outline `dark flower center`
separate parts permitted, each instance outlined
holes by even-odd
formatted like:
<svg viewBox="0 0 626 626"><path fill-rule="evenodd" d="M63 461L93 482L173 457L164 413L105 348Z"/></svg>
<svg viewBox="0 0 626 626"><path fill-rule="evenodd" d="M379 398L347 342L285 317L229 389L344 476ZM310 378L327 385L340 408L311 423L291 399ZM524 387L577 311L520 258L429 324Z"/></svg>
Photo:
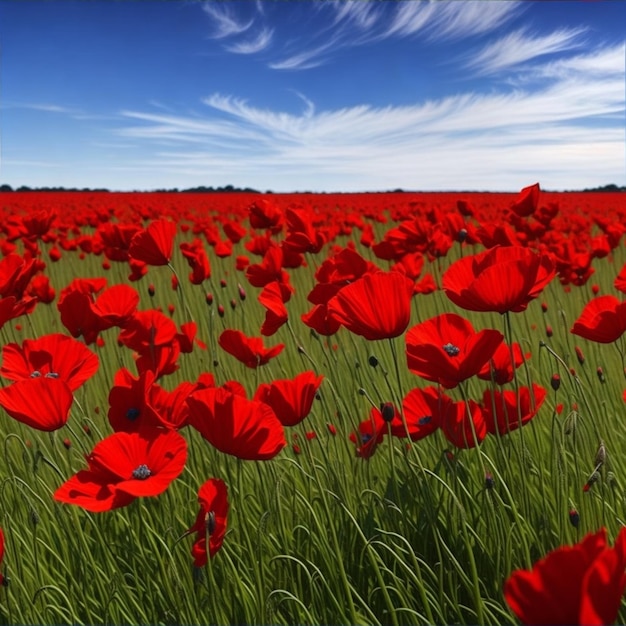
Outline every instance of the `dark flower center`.
<svg viewBox="0 0 626 626"><path fill-rule="evenodd" d="M41 377L41 373L37 370L34 370L30 375L31 378L36 378Z"/></svg>
<svg viewBox="0 0 626 626"><path fill-rule="evenodd" d="M443 346L442 347L444 351L449 355L447 356L453 357L458 356L459 352L460 354L460 349L456 346L451 343L448 343Z"/></svg>
<svg viewBox="0 0 626 626"><path fill-rule="evenodd" d="M430 416L425 416L419 419L418 421L418 425L425 425L431 422L432 420L432 416L428 415Z"/></svg>
<svg viewBox="0 0 626 626"><path fill-rule="evenodd" d="M132 407L132 408L128 409L126 413L126 417L131 421L134 421L139 417L140 413L139 409Z"/></svg>
<svg viewBox="0 0 626 626"><path fill-rule="evenodd" d="M55 372L47 372L49 373L45 374L45 378L52 378L56 379L59 378L59 374Z"/></svg>
<svg viewBox="0 0 626 626"><path fill-rule="evenodd" d="M383 420L387 422L391 422L395 416L395 411L394 407L390 402L382 403L380 409Z"/></svg>
<svg viewBox="0 0 626 626"><path fill-rule="evenodd" d="M151 476L151 472L147 465L141 464L133 471L132 475L134 479L140 480L144 480Z"/></svg>

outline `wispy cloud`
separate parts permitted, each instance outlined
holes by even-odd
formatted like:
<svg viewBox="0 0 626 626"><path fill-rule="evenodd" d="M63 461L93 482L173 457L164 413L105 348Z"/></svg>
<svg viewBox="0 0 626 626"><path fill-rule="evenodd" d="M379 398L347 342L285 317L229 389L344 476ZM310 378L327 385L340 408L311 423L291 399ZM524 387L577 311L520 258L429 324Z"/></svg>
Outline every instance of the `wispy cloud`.
<svg viewBox="0 0 626 626"><path fill-rule="evenodd" d="M507 2L466 0L462 2L367 2L360 0L340 0L312 3L280 3L269 5L229 3L206 3L204 9L214 22L216 39L235 39L224 48L229 52L250 54L267 50L270 39L269 33L285 26L289 21L275 19L277 13L293 11L293 20L306 19L308 28L295 39L290 39L285 31L278 34L285 45L276 48L267 63L270 68L280 70L296 70L308 69L328 63L335 55L343 50L381 42L388 39L411 37L423 32L432 40L442 41L474 36L497 29L521 12L523 3L516 1ZM256 10L252 17L245 19L238 15L234 7L248 10L256 5ZM241 34L254 29L258 31L252 39L236 41Z"/></svg>
<svg viewBox="0 0 626 626"><path fill-rule="evenodd" d="M246 41L238 42L234 44L225 46L227 51L239 54L252 54L260 52L266 49L271 44L273 33L273 29L263 28L254 38Z"/></svg>
<svg viewBox="0 0 626 626"><path fill-rule="evenodd" d="M232 4L225 2L214 2L208 1L203 3L202 7L205 13L209 15L215 27L215 31L212 35L213 38L220 39L239 34L249 29L253 25L253 20L242 20L235 10Z"/></svg>
<svg viewBox="0 0 626 626"><path fill-rule="evenodd" d="M484 75L500 72L545 55L557 53L581 47L584 43L581 37L585 31L584 27L576 29L561 29L545 35L530 35L525 30L520 30L510 33L494 42L489 44L466 62L466 66L475 70L480 74Z"/></svg>
<svg viewBox="0 0 626 626"><path fill-rule="evenodd" d="M272 187L273 173L290 174L294 189L312 188L317 177L326 190L334 183L337 190L381 189L401 186L426 189L449 188L451 176L457 188L499 189L499 180L511 180L511 172L518 172L519 186L542 179L554 189L578 171L582 180L607 181L624 167L623 129L617 116L624 117L624 58L622 45L621 76L618 71L619 47L570 58L564 67L547 63L542 69L559 77L538 90L513 89L485 93L469 92L405 106L374 107L366 105L318 111L311 100L300 94L304 106L299 114L258 107L243 99L216 93L203 100L208 108L205 120L128 111L122 115L139 123L119 130L120 135L148 141L170 140L173 148L157 151L154 157L135 166L157 168L190 176L211 171L220 180L229 180L236 184ZM599 60L607 71L599 75L585 70Z"/></svg>

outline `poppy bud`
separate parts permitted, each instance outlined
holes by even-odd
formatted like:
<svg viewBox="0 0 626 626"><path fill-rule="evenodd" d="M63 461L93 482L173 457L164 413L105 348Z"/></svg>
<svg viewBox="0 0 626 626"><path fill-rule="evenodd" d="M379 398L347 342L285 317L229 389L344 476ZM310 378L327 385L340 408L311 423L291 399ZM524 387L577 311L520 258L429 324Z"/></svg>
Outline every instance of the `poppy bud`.
<svg viewBox="0 0 626 626"><path fill-rule="evenodd" d="M64 440L63 438L63 443L64 447L68 450L70 449L72 444L69 438L65 438Z"/></svg>
<svg viewBox="0 0 626 626"><path fill-rule="evenodd" d="M569 520L570 522L574 528L578 528L580 520L580 518L579 514L575 508L571 508L569 512Z"/></svg>
<svg viewBox="0 0 626 626"><path fill-rule="evenodd" d="M606 459L606 449L604 444L605 443L601 441L595 455L594 464L596 466L596 470L605 463Z"/></svg>
<svg viewBox="0 0 626 626"><path fill-rule="evenodd" d="M378 366L379 362L377 358L375 356L371 355L368 360L369 365L374 368Z"/></svg>
<svg viewBox="0 0 626 626"><path fill-rule="evenodd" d="M233 310L235 309L237 304L235 299L231 299L230 304L230 305Z"/></svg>
<svg viewBox="0 0 626 626"><path fill-rule="evenodd" d="M220 282L220 286L221 288L225 288L227 284L226 280L225 279L221 279Z"/></svg>
<svg viewBox="0 0 626 626"><path fill-rule="evenodd" d="M546 302L542 302L541 305L541 309L543 313L546 313L548 309L548 306Z"/></svg>
<svg viewBox="0 0 626 626"><path fill-rule="evenodd" d="M292 448L295 454L299 454L301 453L301 449L299 445L295 443L293 443L292 446Z"/></svg>
<svg viewBox="0 0 626 626"><path fill-rule="evenodd" d="M598 295L600 288L597 284L593 284L591 288L592 292L594 295Z"/></svg>
<svg viewBox="0 0 626 626"><path fill-rule="evenodd" d="M176 291L178 288L179 284L178 277L174 274L172 274L171 281L172 290Z"/></svg>
<svg viewBox="0 0 626 626"><path fill-rule="evenodd" d="M243 287L242 287L240 283L238 286L238 291L240 300L243 301L246 299L246 293Z"/></svg>
<svg viewBox="0 0 626 626"><path fill-rule="evenodd" d="M222 304L218 305L218 314L221 316L219 317L224 317L225 310Z"/></svg>
<svg viewBox="0 0 626 626"><path fill-rule="evenodd" d="M209 306L212 305L213 301L213 294L211 293L207 293L205 298L206 302Z"/></svg>
<svg viewBox="0 0 626 626"><path fill-rule="evenodd" d="M380 410L384 421L386 422L390 422L394 419L395 413L395 409L392 403L388 402L381 404Z"/></svg>
<svg viewBox="0 0 626 626"><path fill-rule="evenodd" d="M150 297L154 297L155 293L155 288L153 284L150 284L148 287L148 293Z"/></svg>
<svg viewBox="0 0 626 626"><path fill-rule="evenodd" d="M585 363L585 358L583 353L581 349L577 346L576 345L575 350L578 361L581 365Z"/></svg>
<svg viewBox="0 0 626 626"><path fill-rule="evenodd" d="M308 440L312 440L316 438L317 436L317 435L315 431L307 431L305 434L306 439Z"/></svg>
<svg viewBox="0 0 626 626"><path fill-rule="evenodd" d="M600 382L604 384L606 381L603 371L602 367L598 367L597 370L597 375Z"/></svg>
<svg viewBox="0 0 626 626"><path fill-rule="evenodd" d="M331 423L327 423L327 427L331 435L335 436L337 433L336 427L332 424Z"/></svg>
<svg viewBox="0 0 626 626"><path fill-rule="evenodd" d="M546 335L549 339L550 338L553 336L553 330L551 326L547 324L546 329Z"/></svg>
<svg viewBox="0 0 626 626"><path fill-rule="evenodd" d="M463 243L466 239L468 234L466 229L464 228L463 228L458 231L457 236L457 240L459 243Z"/></svg>
<svg viewBox="0 0 626 626"><path fill-rule="evenodd" d="M561 382L560 377L558 374L553 374L551 378L551 385L554 391L558 391Z"/></svg>
<svg viewBox="0 0 626 626"><path fill-rule="evenodd" d="M495 483L493 475L489 472L486 472L485 477L485 488L489 490L493 489Z"/></svg>
<svg viewBox="0 0 626 626"><path fill-rule="evenodd" d="M176 307L172 304L169 304L168 307L168 311L170 315L170 316L174 314L175 308Z"/></svg>

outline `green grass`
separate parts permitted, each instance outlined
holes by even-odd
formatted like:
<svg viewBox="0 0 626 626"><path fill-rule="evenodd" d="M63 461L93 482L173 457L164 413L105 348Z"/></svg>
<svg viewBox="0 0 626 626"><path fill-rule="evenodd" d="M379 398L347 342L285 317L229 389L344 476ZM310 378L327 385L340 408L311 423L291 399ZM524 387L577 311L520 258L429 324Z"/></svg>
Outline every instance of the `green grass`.
<svg viewBox="0 0 626 626"><path fill-rule="evenodd" d="M450 462L443 451L452 448L440 432L413 445L388 437L368 462L356 457L348 435L369 413L371 402L399 401L411 388L429 385L406 370L403 338L368 343L343 329L331 338L313 336L298 317L310 307L306 300L318 259L308 256L309 267L289 272L297 292L288 305L291 328L284 327L265 344L286 343L281 356L256 371L246 368L216 346L223 328L237 328L256 336L265 312L255 299L259 291L234 270L234 255L246 252L238 244L231 259L212 258L212 279L200 288L188 283L186 265L178 253L172 261L180 277L184 300L171 290L169 269L153 267L137 286L143 307L175 305L178 325L192 315L209 350L180 356L180 371L158 382L169 389L208 370L219 384L237 378L251 395L258 384L311 369L326 376L310 417L299 427L287 430L288 441L297 432L301 455L289 446L272 462L244 462L220 453L189 428L182 431L189 444L188 464L182 475L160 497L137 500L126 508L98 515L52 501L52 494L73 473L85 467L84 454L111 431L106 418L108 393L115 371L124 365L134 371L129 351L116 346L116 329L104 331L105 347L94 348L101 360L100 372L78 391L68 426L54 433L36 432L0 414L0 523L7 539L3 567L11 583L0 591L0 620L5 623L280 624L308 623L357 624L503 623L515 621L502 596L503 582L514 569L528 567L552 549L606 525L613 539L624 521L624 461L626 454L623 358L615 346L591 344L568 333L590 295L589 285L566 293L556 279L525 313L511 315L512 336L531 357L518 372L518 385L535 382L550 390L546 402L529 425L503 438L489 436L478 449L457 451ZM198 487L209 477L223 478L229 489L230 510L225 545L203 570L195 572L190 552L192 537L181 537L196 518ZM502 316L460 311L441 292L415 298L412 325L444 311L458 312L479 328L507 330ZM18 331L11 322L0 330L4 343L63 331L55 306L39 305ZM79 272L84 278L102 275L101 258L66 253L58 264L49 263L47 271L58 292ZM606 294L626 257L620 248L613 264L597 260L594 280ZM600 481L583 494L600 440L605 442L609 458ZM105 274L110 285L126 281L128 267L115 263ZM486 384L472 379L465 389L469 397L479 401ZM439 276L460 253L456 247L439 267L426 267ZM567 519L571 506L581 513L578 530ZM557 393L550 389L550 378L558 372L563 382ZM581 346L587 360L580 366L573 348ZM237 282L246 287L247 300L239 301ZM485 486L486 471L495 477L492 490ZM211 308L204 302L207 290L216 296ZM303 433L314 429L318 437L308 442ZM147 283L155 284L155 298L148 297ZM551 339L545 336L546 323L555 330ZM367 363L372 354L380 361L376 368ZM336 437L327 430L327 422L338 428ZM226 309L223 319L216 312L220 302ZM375 260L369 251L356 246L365 257ZM69 451L62 443L67 436L73 442ZM540 301L548 303L548 313L541 312ZM602 365L605 383L595 372ZM461 400L459 388L449 394Z"/></svg>

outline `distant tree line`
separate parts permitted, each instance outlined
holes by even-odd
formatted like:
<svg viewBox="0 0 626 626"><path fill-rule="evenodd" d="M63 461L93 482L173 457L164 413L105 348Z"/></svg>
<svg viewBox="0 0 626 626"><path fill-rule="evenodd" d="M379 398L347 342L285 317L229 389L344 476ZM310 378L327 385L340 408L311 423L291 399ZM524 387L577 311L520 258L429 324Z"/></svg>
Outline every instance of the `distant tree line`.
<svg viewBox="0 0 626 626"><path fill-rule="evenodd" d="M232 185L227 185L223 187L215 187L200 186L181 190L177 188L151 190L152 193L228 193L233 192L244 193L262 193L257 190L249 188L237 188ZM42 187L32 188L28 186L21 186L15 189L6 183L0 186L0 193L7 192L102 192L110 192L110 190L105 188L81 188L49 187Z"/></svg>

